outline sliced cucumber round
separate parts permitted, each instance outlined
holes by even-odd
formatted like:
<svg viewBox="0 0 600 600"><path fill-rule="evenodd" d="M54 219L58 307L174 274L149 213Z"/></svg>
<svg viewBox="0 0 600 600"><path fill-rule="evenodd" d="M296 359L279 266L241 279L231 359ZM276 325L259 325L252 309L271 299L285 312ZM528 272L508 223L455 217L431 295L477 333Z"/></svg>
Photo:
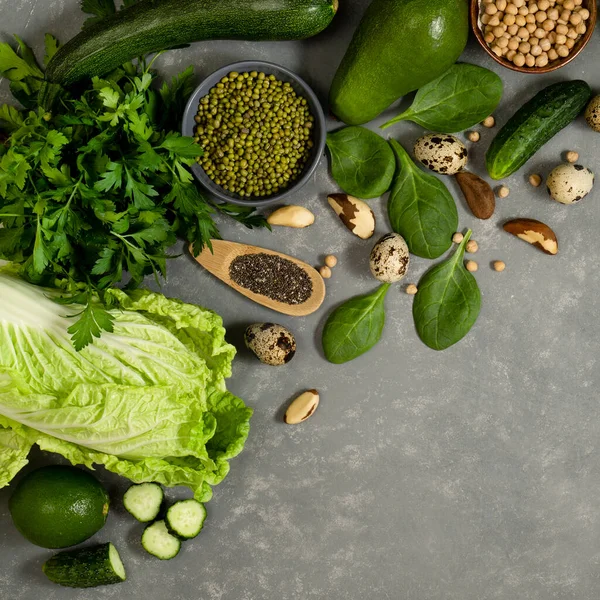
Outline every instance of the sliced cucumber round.
<svg viewBox="0 0 600 600"><path fill-rule="evenodd" d="M164 501L164 492L161 486L155 483L143 483L131 486L125 493L123 499L123 503L126 510L139 521L143 523L154 521L159 514Z"/></svg>
<svg viewBox="0 0 600 600"><path fill-rule="evenodd" d="M141 541L143 548L150 554L162 560L169 560L173 558L179 553L181 546L181 541L176 537L170 534L164 520L159 520L147 527L144 531Z"/></svg>
<svg viewBox="0 0 600 600"><path fill-rule="evenodd" d="M197 536L202 529L207 513L203 504L193 499L189 499L175 502L167 511L165 520L168 530L174 535L184 540L191 539Z"/></svg>

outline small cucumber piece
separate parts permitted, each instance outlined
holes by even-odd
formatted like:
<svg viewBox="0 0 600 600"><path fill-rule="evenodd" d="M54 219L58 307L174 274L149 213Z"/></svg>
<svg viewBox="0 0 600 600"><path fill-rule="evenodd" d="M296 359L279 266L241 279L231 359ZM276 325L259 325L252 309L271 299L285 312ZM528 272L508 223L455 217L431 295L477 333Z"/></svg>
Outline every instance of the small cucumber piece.
<svg viewBox="0 0 600 600"><path fill-rule="evenodd" d="M175 502L167 511L165 520L168 530L174 535L183 540L191 539L197 536L202 529L207 513L204 505L194 499L189 499Z"/></svg>
<svg viewBox="0 0 600 600"><path fill-rule="evenodd" d="M584 109L592 94L590 86L582 79L556 83L545 88L518 110L499 132L490 146L486 155L486 166L491 177L496 180L509 176L520 168L545 144L561 130L574 120Z"/></svg>
<svg viewBox="0 0 600 600"><path fill-rule="evenodd" d="M43 571L50 580L59 585L76 588L86 588L119 583L126 581L126 573L118 552L114 545L110 543L69 551L60 552L48 560L43 566Z"/></svg>
<svg viewBox="0 0 600 600"><path fill-rule="evenodd" d="M174 558L179 553L181 546L181 541L176 537L170 534L164 520L160 520L146 527L142 536L141 542L144 549L150 554L162 560L169 560Z"/></svg>
<svg viewBox="0 0 600 600"><path fill-rule="evenodd" d="M161 486L155 483L144 483L133 485L124 493L123 502L125 509L135 518L142 523L146 523L156 520L164 501L164 492Z"/></svg>

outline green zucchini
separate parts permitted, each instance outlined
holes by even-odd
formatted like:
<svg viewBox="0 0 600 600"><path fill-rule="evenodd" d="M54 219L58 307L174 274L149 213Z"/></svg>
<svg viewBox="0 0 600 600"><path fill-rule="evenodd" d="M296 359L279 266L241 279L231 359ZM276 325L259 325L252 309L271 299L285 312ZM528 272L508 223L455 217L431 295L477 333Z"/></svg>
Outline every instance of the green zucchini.
<svg viewBox="0 0 600 600"><path fill-rule="evenodd" d="M117 550L110 542L102 545L69 551L60 552L49 559L43 566L43 571L50 580L63 586L78 588L85 588L111 584L120 583L126 580L125 570Z"/></svg>
<svg viewBox="0 0 600 600"><path fill-rule="evenodd" d="M510 175L520 168L545 144L561 130L574 120L585 108L592 94L590 87L585 81L575 80L552 84L541 91L517 111L498 133L492 142L486 155L486 165L491 178L498 180Z"/></svg>
<svg viewBox="0 0 600 600"><path fill-rule="evenodd" d="M47 82L67 86L83 78L102 75L137 57L203 40L218 39L238 39L255 41L304 39L315 35L329 25L337 9L338 0L143 0L89 26L59 49L46 67Z"/></svg>

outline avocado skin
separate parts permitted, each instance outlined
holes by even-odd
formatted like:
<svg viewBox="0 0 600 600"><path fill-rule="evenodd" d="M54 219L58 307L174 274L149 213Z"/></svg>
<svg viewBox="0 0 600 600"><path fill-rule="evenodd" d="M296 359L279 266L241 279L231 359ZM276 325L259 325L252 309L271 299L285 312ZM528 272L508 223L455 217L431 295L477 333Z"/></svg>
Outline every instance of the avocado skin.
<svg viewBox="0 0 600 600"><path fill-rule="evenodd" d="M348 124L355 125L367 123L376 117L398 99L410 92L416 90L444 73L458 58L464 49L468 38L468 2L464 0L373 0L362 19L336 74L330 92L330 107L335 116Z"/></svg>

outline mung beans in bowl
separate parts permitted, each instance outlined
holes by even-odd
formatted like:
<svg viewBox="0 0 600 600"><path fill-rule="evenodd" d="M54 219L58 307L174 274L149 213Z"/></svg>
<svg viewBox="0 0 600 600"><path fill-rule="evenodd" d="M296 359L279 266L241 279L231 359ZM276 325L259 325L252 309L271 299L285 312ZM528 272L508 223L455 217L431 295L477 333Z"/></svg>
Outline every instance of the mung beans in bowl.
<svg viewBox="0 0 600 600"><path fill-rule="evenodd" d="M199 181L211 194L222 201L251 206L263 206L277 202L299 190L312 176L324 152L326 135L325 116L316 95L302 79L284 67L261 61L244 61L223 67L205 79L192 95L185 110L182 128L183 135L193 136L203 151L192 170Z"/></svg>
<svg viewBox="0 0 600 600"><path fill-rule="evenodd" d="M495 61L509 69L525 73L545 73L556 70L573 60L584 48L590 40L596 24L597 13L596 0L471 0L471 18L472 28L480 45Z"/></svg>

